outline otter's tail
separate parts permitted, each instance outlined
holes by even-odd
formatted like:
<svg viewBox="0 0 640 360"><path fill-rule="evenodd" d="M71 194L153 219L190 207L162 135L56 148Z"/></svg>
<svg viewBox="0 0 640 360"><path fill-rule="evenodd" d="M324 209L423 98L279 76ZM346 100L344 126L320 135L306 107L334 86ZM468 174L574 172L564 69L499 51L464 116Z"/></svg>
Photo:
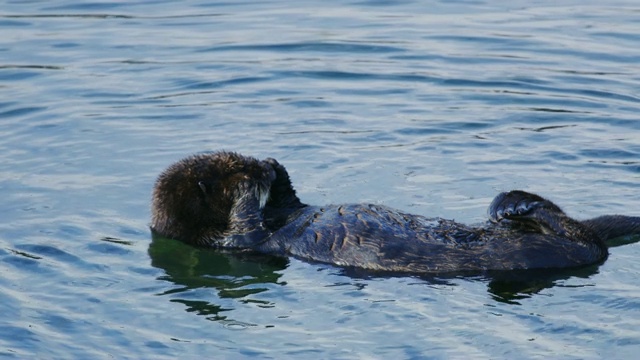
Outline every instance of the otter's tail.
<svg viewBox="0 0 640 360"><path fill-rule="evenodd" d="M606 215L583 221L582 220L583 225L595 231L606 244L610 247L640 241L640 217L625 216L619 215ZM624 237L633 237L633 239L629 239L626 241L617 242L612 240L619 240Z"/></svg>

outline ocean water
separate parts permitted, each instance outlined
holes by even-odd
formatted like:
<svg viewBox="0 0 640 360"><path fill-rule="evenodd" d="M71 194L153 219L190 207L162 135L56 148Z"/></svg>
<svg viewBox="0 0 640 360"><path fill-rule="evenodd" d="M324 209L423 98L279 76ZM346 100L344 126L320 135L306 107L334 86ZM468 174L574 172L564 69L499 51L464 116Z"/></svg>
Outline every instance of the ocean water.
<svg viewBox="0 0 640 360"><path fill-rule="evenodd" d="M640 242L611 247L609 260L599 266L535 275L490 276L386 277L349 273L337 267L296 260L221 253L151 236L148 228L150 193L156 176L169 164L192 153L224 149L262 158L274 157L287 167L302 200L310 204L373 202L424 215L450 218L467 223L484 221L488 204L498 192L518 188L546 195L578 219L616 213L640 216L640 5L635 1L363 1L142 1L92 2L3 0L0 10L0 291L0 357L53 359L296 358L349 359L378 358L412 359L487 358L635 359L640 349Z"/></svg>

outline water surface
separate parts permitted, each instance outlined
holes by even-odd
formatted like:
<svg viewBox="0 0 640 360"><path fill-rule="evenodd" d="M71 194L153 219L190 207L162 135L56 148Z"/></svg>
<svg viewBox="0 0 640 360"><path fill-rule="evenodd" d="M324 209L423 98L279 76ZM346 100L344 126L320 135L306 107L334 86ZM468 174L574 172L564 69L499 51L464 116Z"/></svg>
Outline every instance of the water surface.
<svg viewBox="0 0 640 360"><path fill-rule="evenodd" d="M579 219L611 213L640 214L640 66L639 6L633 1L502 2L498 1L397 2L383 1L266 1L214 2L208 1L76 2L62 1L5 1L0 12L0 210L0 356L11 358L371 358L634 358L640 350L640 243L614 247L608 260L599 266L535 276L374 277L296 260L228 254L194 248L166 239L153 239L148 229L150 192L156 175L172 162L195 152L228 149L259 157L274 157L287 167L301 198L307 203L374 202L425 215L446 217L469 223L484 221L486 207L497 192L517 188L542 193Z"/></svg>

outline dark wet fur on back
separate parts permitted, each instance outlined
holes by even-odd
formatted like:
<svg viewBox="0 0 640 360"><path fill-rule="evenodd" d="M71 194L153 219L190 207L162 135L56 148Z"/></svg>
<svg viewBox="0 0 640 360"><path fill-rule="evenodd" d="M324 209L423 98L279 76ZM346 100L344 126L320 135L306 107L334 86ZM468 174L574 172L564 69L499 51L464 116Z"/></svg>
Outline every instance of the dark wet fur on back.
<svg viewBox="0 0 640 360"><path fill-rule="evenodd" d="M464 271L573 267L601 262L607 258L606 241L616 237L640 233L640 218L616 215L610 215L583 221L576 220L568 216L554 203L537 195L518 190L499 194L489 207L489 222L470 226L439 218L430 218L406 213L380 205L362 204L332 205L321 207L303 204L297 196L285 168L273 159L259 160L228 151L189 157L171 166L158 177L154 191L152 209L152 229L158 234L193 244L225 248L246 249L274 255L293 256L309 260L376 271L419 273L438 273Z"/></svg>

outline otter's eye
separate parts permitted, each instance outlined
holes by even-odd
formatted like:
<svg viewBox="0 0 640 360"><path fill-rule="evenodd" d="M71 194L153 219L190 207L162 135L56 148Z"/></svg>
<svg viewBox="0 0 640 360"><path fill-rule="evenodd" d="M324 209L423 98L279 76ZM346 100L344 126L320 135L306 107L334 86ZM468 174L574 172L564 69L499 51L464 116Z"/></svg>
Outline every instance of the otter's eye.
<svg viewBox="0 0 640 360"><path fill-rule="evenodd" d="M199 180L198 185L202 191L206 196L207 193L207 188L206 184L202 181L200 181Z"/></svg>

